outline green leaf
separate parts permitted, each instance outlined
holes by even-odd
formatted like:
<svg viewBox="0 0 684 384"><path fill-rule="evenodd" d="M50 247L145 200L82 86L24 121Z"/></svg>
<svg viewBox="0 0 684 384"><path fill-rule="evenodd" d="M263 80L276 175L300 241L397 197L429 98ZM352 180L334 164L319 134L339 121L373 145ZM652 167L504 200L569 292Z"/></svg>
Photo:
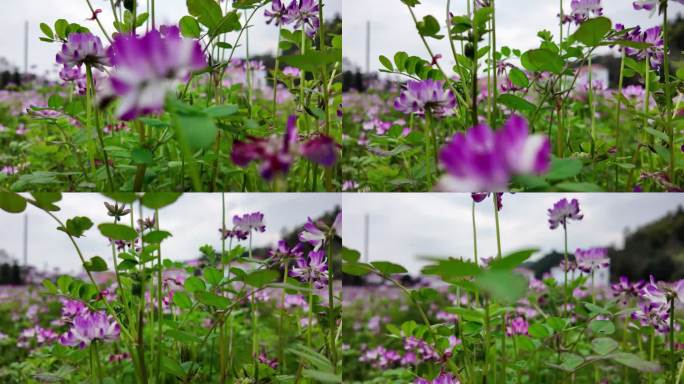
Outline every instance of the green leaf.
<svg viewBox="0 0 684 384"><path fill-rule="evenodd" d="M206 290L206 286L203 280L195 276L190 276L185 280L184 285L185 289L189 292L193 292L202 291Z"/></svg>
<svg viewBox="0 0 684 384"><path fill-rule="evenodd" d="M550 170L546 175L546 179L554 181L558 180L562 180L572 178L576 176L582 171L583 165L581 160L575 159L564 159L553 157L551 161Z"/></svg>
<svg viewBox="0 0 684 384"><path fill-rule="evenodd" d="M533 71L548 71L557 74L561 74L564 66L564 61L557 53L546 49L538 48L540 49L535 49L525 52L521 58L521 61L526 69Z"/></svg>
<svg viewBox="0 0 684 384"><path fill-rule="evenodd" d="M174 192L148 192L142 197L141 202L145 207L152 209L160 209L167 206L172 204L180 198L182 194Z"/></svg>
<svg viewBox="0 0 684 384"><path fill-rule="evenodd" d="M618 344L615 340L606 337L602 337L592 340L592 349L600 355L604 356L612 352L618 348Z"/></svg>
<svg viewBox="0 0 684 384"><path fill-rule="evenodd" d="M595 319L589 323L589 329L598 334L605 335L609 335L615 332L615 327L612 321L606 320L601 320Z"/></svg>
<svg viewBox="0 0 684 384"><path fill-rule="evenodd" d="M392 63L386 56L382 55L380 55L379 58L379 60L384 67L389 71L393 71L394 69Z"/></svg>
<svg viewBox="0 0 684 384"><path fill-rule="evenodd" d="M423 19L416 24L418 31L421 36L430 37L437 39L443 38L443 36L438 34L440 30L440 25L436 18L431 15L425 15Z"/></svg>
<svg viewBox="0 0 684 384"><path fill-rule="evenodd" d="M222 296L217 295L213 293L202 290L194 292L195 298L200 302L208 306L216 307L222 309L227 309L230 303L228 299Z"/></svg>
<svg viewBox="0 0 684 384"><path fill-rule="evenodd" d="M166 355L162 355L160 358L161 367L163 371L178 377L184 377L186 374L182 367L176 360L171 358Z"/></svg>
<svg viewBox="0 0 684 384"><path fill-rule="evenodd" d="M535 338L540 339L546 338L552 335L552 333L549 329L548 327L543 324L537 324L539 323L531 325L528 329L528 333L531 337Z"/></svg>
<svg viewBox="0 0 684 384"><path fill-rule="evenodd" d="M533 249L528 249L517 251L505 256L500 259L495 259L489 264L489 268L493 270L513 270L519 266L535 253L539 250L535 248Z"/></svg>
<svg viewBox="0 0 684 384"><path fill-rule="evenodd" d="M519 274L504 270L492 270L486 271L475 277L475 284L483 291L491 296L495 300L507 304L512 304L516 302L526 293L528 285L527 279Z"/></svg>
<svg viewBox="0 0 684 384"><path fill-rule="evenodd" d="M187 345L195 344L201 342L200 338L191 333L177 329L170 329L166 331L165 330L164 335L167 335L175 340Z"/></svg>
<svg viewBox="0 0 684 384"><path fill-rule="evenodd" d="M360 252L358 251L343 247L341 253L343 262L344 261L350 263L358 262L361 256Z"/></svg>
<svg viewBox="0 0 684 384"><path fill-rule="evenodd" d="M617 362L624 365L638 370L644 372L657 372L661 371L660 365L656 362L647 361L642 359L636 355L631 353L618 353L610 357Z"/></svg>
<svg viewBox="0 0 684 384"><path fill-rule="evenodd" d="M71 276L65 275L61 275L57 280L57 285L62 293L68 293L69 291L69 287L73 279Z"/></svg>
<svg viewBox="0 0 684 384"><path fill-rule="evenodd" d="M130 204L137 200L137 197L135 193L129 192L111 192L107 193L102 194L117 202L126 204Z"/></svg>
<svg viewBox="0 0 684 384"><path fill-rule="evenodd" d="M564 370L571 372L575 370L584 363L584 359L580 356L575 354L569 353L563 353L561 356L561 363L560 367Z"/></svg>
<svg viewBox="0 0 684 384"><path fill-rule="evenodd" d="M103 236L114 240L133 241L138 237L138 233L132 228L128 226L119 224L108 223L104 223L97 226Z"/></svg>
<svg viewBox="0 0 684 384"><path fill-rule="evenodd" d="M192 307L192 302L189 296L183 291L174 291L173 296L173 300L174 304L181 308L186 309Z"/></svg>
<svg viewBox="0 0 684 384"><path fill-rule="evenodd" d="M218 131L213 119L205 114L177 114L177 123L180 132L190 148L193 152L200 149L204 149L209 147L215 142Z"/></svg>
<svg viewBox="0 0 684 384"><path fill-rule="evenodd" d="M333 52L323 53L319 51L310 51L303 55L294 55L282 57L281 60L284 64L307 71L312 72L316 71L320 67L337 62L339 59L338 55Z"/></svg>
<svg viewBox="0 0 684 384"><path fill-rule="evenodd" d="M256 288L260 288L278 279L279 275L278 271L270 270L257 270L250 273L244 278L245 283Z"/></svg>
<svg viewBox="0 0 684 384"><path fill-rule="evenodd" d="M64 40L67 36L66 32L69 25L68 21L64 19L59 19L55 22L54 27L54 29L56 34L59 38Z"/></svg>
<svg viewBox="0 0 684 384"><path fill-rule="evenodd" d="M87 271L94 272L102 272L107 270L108 268L105 260L98 256L96 256L85 262L84 266Z"/></svg>
<svg viewBox="0 0 684 384"><path fill-rule="evenodd" d="M179 24L180 29L181 33L184 37L193 38L199 38L201 34L201 28L197 20L190 16L186 15L181 18Z"/></svg>
<svg viewBox="0 0 684 384"><path fill-rule="evenodd" d="M383 261L376 261L369 263L381 274L387 276L395 274L404 274L409 272L402 266L394 263Z"/></svg>
<svg viewBox="0 0 684 384"><path fill-rule="evenodd" d="M58 227L57 229L77 238L82 236L84 232L91 228L93 226L93 222L87 217L77 216L66 221L66 227Z"/></svg>
<svg viewBox="0 0 684 384"><path fill-rule="evenodd" d="M374 269L369 264L354 262L347 262L342 264L342 269L343 273L354 276L363 276L369 273Z"/></svg>
<svg viewBox="0 0 684 384"><path fill-rule="evenodd" d="M611 30L612 26L611 20L605 17L597 17L583 22L572 36L577 40L587 46L592 47L599 45L608 32Z"/></svg>
<svg viewBox="0 0 684 384"><path fill-rule="evenodd" d="M45 279L42 281L42 285L47 289L49 293L54 294L56 294L58 290L54 283L50 280L49 279Z"/></svg>
<svg viewBox="0 0 684 384"><path fill-rule="evenodd" d="M326 383L342 383L342 379L341 375L330 372L321 371L306 369L302 371L304 377L308 378L313 379L317 382Z"/></svg>
<svg viewBox="0 0 684 384"><path fill-rule="evenodd" d="M507 93L501 95L497 98L498 102L514 110L522 112L533 112L537 107L532 103L523 98L513 94Z"/></svg>
<svg viewBox="0 0 684 384"><path fill-rule="evenodd" d="M233 11L228 13L217 23L215 27L210 28L209 33L210 36L216 36L234 31L240 30L241 28L240 19L238 13L235 11Z"/></svg>
<svg viewBox="0 0 684 384"><path fill-rule="evenodd" d="M20 195L16 193L10 192L0 192L0 209L1 209L9 213L19 213L23 212L26 208L27 203L25 199Z"/></svg>
<svg viewBox="0 0 684 384"><path fill-rule="evenodd" d="M222 13L220 5L214 0L187 0L187 9L191 15L196 17L200 23L211 29L216 27L222 19Z"/></svg>
<svg viewBox="0 0 684 384"><path fill-rule="evenodd" d="M131 159L133 164L138 165L146 165L152 163L154 159L154 155L150 149L138 147L139 148L134 148L131 152Z"/></svg>
<svg viewBox="0 0 684 384"><path fill-rule="evenodd" d="M45 23L40 23L40 28L41 30L48 38L53 39L54 39L54 34L51 28Z"/></svg>
<svg viewBox="0 0 684 384"><path fill-rule="evenodd" d="M512 67L509 71L508 76L512 83L517 86L521 88L527 88L529 85L529 80L526 74L521 70L516 67Z"/></svg>
<svg viewBox="0 0 684 384"><path fill-rule="evenodd" d="M213 285L218 285L221 281L223 278L223 271L213 267L206 267L203 271L203 275L205 280L209 283Z"/></svg>
<svg viewBox="0 0 684 384"><path fill-rule="evenodd" d="M228 105L214 105L208 108L204 111L209 117L214 118L222 118L227 117L233 115L239 111L239 106L232 104Z"/></svg>
<svg viewBox="0 0 684 384"><path fill-rule="evenodd" d="M473 262L460 260L459 259L449 258L450 259L438 260L436 264L426 266L422 270L423 274L439 276L446 280L459 277L474 276L480 272L480 267Z"/></svg>
<svg viewBox="0 0 684 384"><path fill-rule="evenodd" d="M31 194L34 199L33 204L38 207L50 212L58 211L61 209L53 203L59 202L62 198L62 194L58 192L32 192Z"/></svg>
<svg viewBox="0 0 684 384"><path fill-rule="evenodd" d="M155 230L149 232L143 236L143 240L145 243L149 243L158 244L160 243L167 238L172 236L171 232L160 230Z"/></svg>
<svg viewBox="0 0 684 384"><path fill-rule="evenodd" d="M558 190L562 191L573 192L600 192L604 191L597 185L592 183L578 183L565 182L554 185Z"/></svg>

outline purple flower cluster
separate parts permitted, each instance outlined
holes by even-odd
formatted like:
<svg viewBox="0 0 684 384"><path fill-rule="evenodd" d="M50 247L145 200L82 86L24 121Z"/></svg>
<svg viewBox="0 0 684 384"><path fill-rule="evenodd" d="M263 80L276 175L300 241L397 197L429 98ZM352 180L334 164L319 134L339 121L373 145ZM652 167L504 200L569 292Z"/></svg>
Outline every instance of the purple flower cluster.
<svg viewBox="0 0 684 384"><path fill-rule="evenodd" d="M67 346L77 346L84 348L93 342L98 341L102 342L109 341L113 341L119 339L120 329L119 324L110 316L103 312L86 312L75 316L71 327L68 331L60 336L60 343Z"/></svg>
<svg viewBox="0 0 684 384"><path fill-rule="evenodd" d="M567 224L568 220L583 220L583 215L580 211L579 203L577 199L572 199L569 203L567 199L563 198L554 204L552 208L548 210L550 229L557 229L561 224L564 228Z"/></svg>
<svg viewBox="0 0 684 384"><path fill-rule="evenodd" d="M603 15L603 9L601 4L601 0L572 0L571 5L571 11L569 15L563 15L564 17L563 23L573 22L574 20L575 24L580 24L585 21L589 19L592 13L595 15L599 16Z"/></svg>
<svg viewBox="0 0 684 384"><path fill-rule="evenodd" d="M642 290L646 282L640 281L634 283L630 283L629 279L625 276L621 276L618 282L611 285L614 297L620 298L620 301L625 305L630 298L635 298L639 297Z"/></svg>
<svg viewBox="0 0 684 384"><path fill-rule="evenodd" d="M591 273L601 268L605 268L609 266L608 251L606 248L595 247L597 248L580 249L576 249L575 253L575 257L578 269L585 273Z"/></svg>
<svg viewBox="0 0 684 384"><path fill-rule="evenodd" d="M301 255L295 259L295 267L292 268L289 275L295 277L301 281L311 283L317 289L321 289L328 285L328 268L325 251L321 250L317 251L310 251L307 256Z"/></svg>
<svg viewBox="0 0 684 384"><path fill-rule="evenodd" d="M488 126L484 124L474 126L465 133L458 132L450 142L442 148L439 157L443 166L447 173L439 182L438 189L448 191L503 191L508 189L508 184L513 175L542 174L547 171L550 163L550 143L547 137L543 135L530 135L527 121L523 117L513 114L499 131L495 132Z"/></svg>
<svg viewBox="0 0 684 384"><path fill-rule="evenodd" d="M89 32L83 33L72 33L67 37L67 42L62 45L61 51L57 54L56 59L57 63L61 64L68 70L74 67L80 67L84 64L103 70L105 65L109 65L109 60L107 54L99 37L95 36Z"/></svg>
<svg viewBox="0 0 684 384"><path fill-rule="evenodd" d="M275 135L265 138L248 137L247 141L234 141L231 159L237 166L246 167L252 162L260 162L260 175L268 181L278 174L286 174L294 161L295 155L300 154L311 161L326 167L332 167L338 160L338 150L337 145L333 139L320 133L302 145L298 147L297 116L292 114L288 119L285 134L281 137Z"/></svg>
<svg viewBox="0 0 684 384"><path fill-rule="evenodd" d="M661 0L637 0L633 2L633 6L634 10L644 10L651 11L651 13L655 12L656 8L656 7ZM684 5L684 0L673 0L679 3Z"/></svg>
<svg viewBox="0 0 684 384"><path fill-rule="evenodd" d="M437 81L429 79L418 81L408 81L406 87L394 101L394 108L399 111L408 114L414 113L420 115L424 115L427 111L431 112L433 116L442 117L452 115L456 106L456 99L454 93L450 90L444 90L444 81Z"/></svg>
<svg viewBox="0 0 684 384"><path fill-rule="evenodd" d="M506 327L506 332L507 336L520 335L528 335L528 323L524 318L519 316L510 321L510 322Z"/></svg>
<svg viewBox="0 0 684 384"><path fill-rule="evenodd" d="M318 3L314 0L292 0L288 6L285 6L281 0L272 0L270 10L265 10L264 15L267 19L265 23L270 24L273 22L275 26L282 26L294 23L295 29L303 29L307 35L311 37L315 35L320 25Z"/></svg>
<svg viewBox="0 0 684 384"><path fill-rule="evenodd" d="M121 98L117 113L118 118L125 120L132 120L141 115L161 112L168 92L174 89L178 81L186 78L190 72L206 68L207 62L198 41L181 37L178 26L170 27L162 27L161 31L153 30L142 37L121 34L116 37L108 52L111 62L114 67L110 79L112 91Z"/></svg>
<svg viewBox="0 0 684 384"><path fill-rule="evenodd" d="M233 217L233 223L235 230L247 233L248 234L254 231L261 232L265 232L266 228L264 221L264 214L260 212L254 212L252 213L244 214L240 217L238 214Z"/></svg>
<svg viewBox="0 0 684 384"><path fill-rule="evenodd" d="M17 339L17 347L22 348L31 348L33 345L33 341L35 341L35 345L40 346L48 344L52 342L60 336L51 329L44 328L39 325L35 325L34 327L28 328L23 330L20 334Z"/></svg>
<svg viewBox="0 0 684 384"><path fill-rule="evenodd" d="M431 381L423 378L418 378L414 380L413 384L460 384L460 380L451 374L442 372L436 378Z"/></svg>
<svg viewBox="0 0 684 384"><path fill-rule="evenodd" d="M625 53L640 60L644 60L648 59L652 68L657 69L662 66L664 59L664 42L661 27L657 26L647 29L643 33L638 25L636 28L626 33L625 38L634 42L641 43L647 43L649 47L642 49L625 47Z"/></svg>

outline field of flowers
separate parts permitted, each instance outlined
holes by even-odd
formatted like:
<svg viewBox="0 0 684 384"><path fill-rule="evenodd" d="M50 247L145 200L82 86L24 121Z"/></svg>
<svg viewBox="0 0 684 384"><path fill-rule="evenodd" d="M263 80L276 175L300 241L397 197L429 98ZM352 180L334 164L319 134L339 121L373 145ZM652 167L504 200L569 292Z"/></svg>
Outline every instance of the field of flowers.
<svg viewBox="0 0 684 384"><path fill-rule="evenodd" d="M180 194L166 193L140 195L118 194L108 199L104 206L112 220L96 226L88 217L59 218L60 194L46 193L27 196L4 193L0 197L2 214L21 213L29 203L51 217L73 246L73 256L80 258L85 271L79 276L59 275L26 286L0 287L0 382L5 383L251 383L341 383L339 282L334 274L341 233L341 212L329 219L308 220L294 242L282 240L262 257L253 256L252 239L268 231L264 214L257 212L236 215L227 223L223 200L223 226L215 233L222 240L220 249L197 244L201 257L193 262L175 262L163 257L164 240L173 235L163 229L165 219L158 210L175 202ZM98 235L111 243L111 264L101 257L84 255L78 244L83 236ZM156 213L150 217L142 217L142 207Z"/></svg>
<svg viewBox="0 0 684 384"><path fill-rule="evenodd" d="M595 285L595 275L608 266L607 248L570 249L575 239L568 235L568 228L581 225L584 214L579 200L562 198L548 209L548 236L554 236L564 251L559 276L543 276L540 280L528 269L520 268L538 249L527 249L505 253L500 243L499 220L502 195L496 194L495 200L485 194L472 194L472 209L491 211L490 221L496 224L497 254L493 257L478 257L478 224L473 213L473 257L430 259L418 279L410 278L402 265L384 261L362 262L358 251L343 249L343 271L347 276L365 277L365 285L343 285L343 335L344 381L350 383L401 383L430 384L507 383L680 383L684 372L683 354L684 336L681 332L684 282L640 281L629 281L625 276L607 286Z"/></svg>
<svg viewBox="0 0 684 384"><path fill-rule="evenodd" d="M40 25L42 44L53 44L59 70L59 80L30 79L0 92L0 186L14 191L139 191L146 190L169 191L328 191L340 189L335 169L340 153L341 124L336 107L341 104L341 84L336 80L341 70L341 25L325 21L323 0L293 0L287 4L277 0L241 0L237 1L187 0L187 14L175 25L158 25L154 10L165 5L158 1L113 1L94 5L88 0L82 6L92 16L87 22L97 33L69 19L47 20ZM273 67L250 57L249 32L255 28L272 28L278 46ZM264 14L268 25L254 25L255 14ZM101 20L103 14L114 15L114 25L105 25ZM245 46L246 58L236 58L236 48Z"/></svg>
<svg viewBox="0 0 684 384"><path fill-rule="evenodd" d="M538 31L538 47L526 51L497 44L496 8L499 0L443 1L444 14L427 14L420 20L415 14L431 8L416 0L400 0L387 5L405 8L415 24L404 23L395 28L414 28L421 39L426 56L412 56L402 51L380 55L381 71L395 80L366 81L363 92L352 91L344 95L344 142L343 189L369 191L579 191L680 191L684 182L683 91L684 74L678 41L673 41L668 17L682 10L682 1L651 0L627 1L574 0L558 2L557 29ZM620 59L619 74L614 89L598 78L591 61L609 48ZM662 24L648 29L603 17L604 8L628 9L659 20ZM451 50L437 52L434 45L447 39Z"/></svg>

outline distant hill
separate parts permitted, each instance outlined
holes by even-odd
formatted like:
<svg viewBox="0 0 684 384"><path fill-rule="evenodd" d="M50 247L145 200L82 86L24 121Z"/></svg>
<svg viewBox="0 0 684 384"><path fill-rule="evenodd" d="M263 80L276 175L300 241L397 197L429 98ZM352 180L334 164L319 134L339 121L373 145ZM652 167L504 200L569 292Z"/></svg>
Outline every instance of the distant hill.
<svg viewBox="0 0 684 384"><path fill-rule="evenodd" d="M619 250L612 247L608 249L611 261L611 280L616 280L621 276L626 276L632 280L648 279L651 274L658 280L670 281L684 278L684 210L681 206L674 212L670 213L664 217L637 229L633 232L626 230L624 248ZM528 262L524 266L533 271L538 278L559 264L563 257L562 253L554 251L533 262ZM571 254L570 259L574 259Z"/></svg>

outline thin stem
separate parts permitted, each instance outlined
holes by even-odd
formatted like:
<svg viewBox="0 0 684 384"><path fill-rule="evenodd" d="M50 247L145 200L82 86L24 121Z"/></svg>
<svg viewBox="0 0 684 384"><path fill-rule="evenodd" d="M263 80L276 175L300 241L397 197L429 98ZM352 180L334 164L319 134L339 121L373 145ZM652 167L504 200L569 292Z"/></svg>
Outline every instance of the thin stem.
<svg viewBox="0 0 684 384"><path fill-rule="evenodd" d="M492 15L491 48L493 60L493 85L492 89L493 91L492 95L493 99L492 104L492 119L490 123L493 128L496 125L497 111L498 83L497 74L497 58L496 29L496 15L495 0L491 0Z"/></svg>
<svg viewBox="0 0 684 384"><path fill-rule="evenodd" d="M424 153L426 180L427 190L431 190L433 185L432 178L432 168L431 164L433 161L431 154L430 144L431 140L431 118L430 113L428 109L426 109L425 114L425 124L424 141L424 145L425 155Z"/></svg>
<svg viewBox="0 0 684 384"><path fill-rule="evenodd" d="M671 182L676 184L675 175L675 154L674 131L674 127L671 121L671 112L673 108L671 91L670 70L669 54L670 52L669 30L668 11L668 6L667 2L661 2L663 10L663 25L664 47L664 60L665 94L667 111L665 121L669 136L670 156L669 173Z"/></svg>
<svg viewBox="0 0 684 384"><path fill-rule="evenodd" d="M590 104L590 126L591 138L590 151L592 160L595 156L596 133L595 122L595 114L596 116L595 108L593 86L593 77L592 60L592 56L589 56L588 61L588 77L589 85L588 100Z"/></svg>
<svg viewBox="0 0 684 384"><path fill-rule="evenodd" d="M565 315L567 309L567 305L568 297L567 299L568 277L568 249L567 230L567 226L565 222L563 223L564 239L564 263L565 261L564 270L564 280L563 299L564 297L563 306L563 314Z"/></svg>
<svg viewBox="0 0 684 384"><path fill-rule="evenodd" d="M94 110L95 122L95 129L102 152L106 170L110 191L115 191L114 185L111 173L108 155L105 149L103 134L102 130L99 123L99 113L97 109ZM91 101L95 100L95 86L93 78L92 69L91 64L86 64L87 88L88 88L87 92L89 93Z"/></svg>
<svg viewBox="0 0 684 384"><path fill-rule="evenodd" d="M96 371L97 383L102 384L103 375L98 346L98 342L96 340L92 342L91 347L93 351L93 357L95 361Z"/></svg>
<svg viewBox="0 0 684 384"><path fill-rule="evenodd" d="M337 349L335 339L335 325L336 323L334 313L334 301L333 288L334 284L333 261L332 262L333 254L333 237L332 236L327 240L328 250L328 275L329 273L328 282L328 298L329 302L328 309L329 335L329 341L330 357L335 371L337 371Z"/></svg>
<svg viewBox="0 0 684 384"><path fill-rule="evenodd" d="M670 352L671 374L671 379L673 384L675 381L675 370L677 369L676 365L675 350L675 341L674 336L675 328L674 330L675 310L675 303L673 297L670 301L670 311L669 318L670 322L669 327L669 334Z"/></svg>
<svg viewBox="0 0 684 384"><path fill-rule="evenodd" d="M95 17L95 21L96 21L103 34L110 44L113 42L111 38L108 34L98 17L90 1L91 0L86 0L86 2L91 12Z"/></svg>
<svg viewBox="0 0 684 384"><path fill-rule="evenodd" d="M621 107L621 97L617 97L617 103L616 118L615 131L616 153L616 158L619 158L621 153L621 148L620 137L621 131L620 127ZM623 91L624 74L625 60L626 55L624 47L622 49L619 79L618 90L618 95L622 95ZM616 160L615 173L615 190L618 191L619 179L619 167Z"/></svg>
<svg viewBox="0 0 684 384"><path fill-rule="evenodd" d="M280 46L281 38L282 24L278 26L278 35L276 51L275 58L275 64L273 72L273 86L272 111L273 125L274 131L277 124L277 93L279 64L280 54Z"/></svg>
<svg viewBox="0 0 684 384"><path fill-rule="evenodd" d="M157 382L161 384L161 358L163 351L163 338L162 319L163 321L162 290L162 260L161 243L157 249L158 257L157 291L158 301L158 331L158 347L156 364L157 376ZM159 213L158 209L155 209L155 222L156 230L159 231Z"/></svg>

